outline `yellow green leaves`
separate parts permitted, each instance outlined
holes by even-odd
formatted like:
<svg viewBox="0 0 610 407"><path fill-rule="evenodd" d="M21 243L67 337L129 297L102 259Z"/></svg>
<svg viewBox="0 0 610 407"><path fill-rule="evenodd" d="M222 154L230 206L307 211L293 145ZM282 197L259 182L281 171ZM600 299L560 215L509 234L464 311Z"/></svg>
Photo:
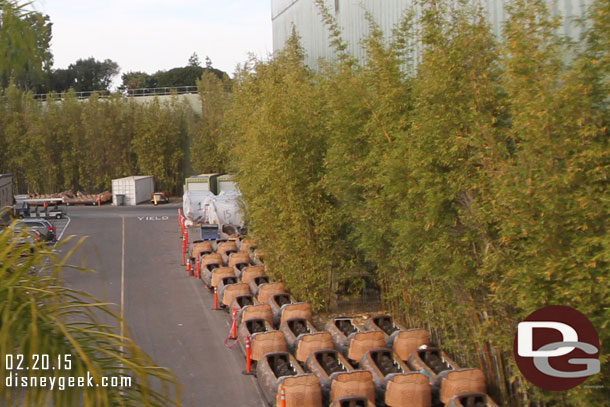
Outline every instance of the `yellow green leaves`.
<svg viewBox="0 0 610 407"><path fill-rule="evenodd" d="M310 301L317 310L329 306L331 283L329 276L341 272L340 266L344 260L345 251L339 237L340 230L332 204L321 186L321 178L324 172L323 160L326 149L326 132L323 125L325 100L316 83L317 77L303 65L301 49L293 36L285 50L270 61L254 61L235 78L232 96L232 104L222 128L229 145L228 155L231 167L236 176L246 204L250 230L259 241L270 274L285 281L297 298Z"/></svg>
<svg viewBox="0 0 610 407"><path fill-rule="evenodd" d="M505 405L514 389L505 385L512 376L524 400L552 400L564 405L598 397L587 390L574 390L565 398L538 393L517 378L506 359L512 350L513 328L520 317L545 304L570 304L588 315L597 326L605 326L609 310L598 305L610 302L610 290L603 282L610 263L608 229L609 200L607 194L609 168L607 70L589 61L608 59L607 28L602 26L608 1L597 2L593 9L593 29L588 35L588 49L578 57L555 32L556 24L541 1L515 1L508 8L509 16L501 39L492 34L485 12L464 2L422 1L420 13L407 13L393 41L387 41L369 17L371 35L363 42L368 59L359 65L343 53L346 48L333 15L321 11L340 61L325 64L319 73L309 72L301 63L302 52L294 37L283 52L268 62L254 61L240 74L225 125L232 130L231 164L237 170L253 230L269 254L270 268L298 293L324 307L326 298L338 292L335 282L361 276L380 285L385 306L413 325L429 327L447 348L462 356L464 364L481 364L498 390L492 395ZM408 70L413 59L406 44L415 44L421 61L416 70Z"/></svg>
<svg viewBox="0 0 610 407"><path fill-rule="evenodd" d="M224 117L231 104L230 83L227 79L220 80L217 75L210 72L205 72L198 82L198 88L202 106L201 117L192 123L190 130L191 136L191 165L196 173L213 173L226 171L228 166L227 151L230 147L230 139L227 135L228 131L222 128Z"/></svg>

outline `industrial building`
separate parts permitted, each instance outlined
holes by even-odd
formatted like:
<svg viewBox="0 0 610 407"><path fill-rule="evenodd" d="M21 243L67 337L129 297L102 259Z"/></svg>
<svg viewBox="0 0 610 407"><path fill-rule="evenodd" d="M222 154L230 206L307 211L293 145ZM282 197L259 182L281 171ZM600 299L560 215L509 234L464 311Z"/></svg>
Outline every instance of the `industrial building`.
<svg viewBox="0 0 610 407"><path fill-rule="evenodd" d="M282 49L286 41L290 37L293 25L301 38L301 43L306 53L306 64L316 69L319 59L334 60L334 54L330 46L329 32L323 22L314 0L271 0L272 12L273 51ZM413 0L324 0L326 7L335 17L342 32L342 36L348 47L348 52L362 62L366 57L361 42L369 33L369 27L364 14L368 11L387 37L390 37L393 29L407 10L414 2ZM593 0L547 0L551 13L562 17L561 33L576 39L581 32L573 19L581 17ZM489 15L489 20L496 34L500 34L502 25L507 17L504 5L509 2L505 0L481 0Z"/></svg>

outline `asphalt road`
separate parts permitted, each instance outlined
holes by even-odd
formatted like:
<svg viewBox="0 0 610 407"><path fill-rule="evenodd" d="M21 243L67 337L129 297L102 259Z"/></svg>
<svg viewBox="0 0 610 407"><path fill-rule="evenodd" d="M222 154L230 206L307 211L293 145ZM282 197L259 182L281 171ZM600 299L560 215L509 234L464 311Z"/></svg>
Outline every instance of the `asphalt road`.
<svg viewBox="0 0 610 407"><path fill-rule="evenodd" d="M190 277L181 265L181 242L177 213L178 203L158 206L146 205L134 207L70 207L68 211L70 221L62 224L64 241L69 235L89 236L68 263L93 269L96 273L89 273L78 270L69 270L63 275L67 286L84 290L105 301L123 305L124 315L133 339L160 365L170 368L177 376L182 386L182 399L184 407L220 406L265 406L253 376L245 376L240 373L245 367L244 357L238 347L231 349L225 347L224 341L229 332L229 316L223 311L213 311L213 296L203 288L199 280ZM77 239L57 248L65 254Z"/></svg>

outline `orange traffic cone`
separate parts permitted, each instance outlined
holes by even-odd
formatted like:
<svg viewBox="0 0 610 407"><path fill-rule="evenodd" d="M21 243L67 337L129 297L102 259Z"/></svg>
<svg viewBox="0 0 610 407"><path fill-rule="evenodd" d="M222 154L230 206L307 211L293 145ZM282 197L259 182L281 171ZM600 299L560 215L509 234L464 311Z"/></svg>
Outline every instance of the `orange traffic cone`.
<svg viewBox="0 0 610 407"><path fill-rule="evenodd" d="M252 371L252 357L251 342L249 334L245 339L246 357L246 370L242 372L242 374L247 375L255 375Z"/></svg>
<svg viewBox="0 0 610 407"><path fill-rule="evenodd" d="M214 310L219 310L219 301L218 296L217 287L214 287Z"/></svg>
<svg viewBox="0 0 610 407"><path fill-rule="evenodd" d="M238 312L236 307L233 307L232 314L231 336L230 339L234 339L233 340L237 338L237 318Z"/></svg>
<svg viewBox="0 0 610 407"><path fill-rule="evenodd" d="M194 275L193 270L191 264L191 260L189 256L186 261L186 271L190 272L189 273L189 276L193 277Z"/></svg>

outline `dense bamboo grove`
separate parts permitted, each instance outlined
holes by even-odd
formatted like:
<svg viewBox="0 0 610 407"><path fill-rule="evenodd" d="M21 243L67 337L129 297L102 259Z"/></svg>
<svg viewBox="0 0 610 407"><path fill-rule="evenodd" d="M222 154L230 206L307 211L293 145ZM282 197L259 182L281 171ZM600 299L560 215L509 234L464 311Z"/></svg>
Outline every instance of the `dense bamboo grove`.
<svg viewBox="0 0 610 407"><path fill-rule="evenodd" d="M369 59L361 65L342 52L345 47L331 14L324 14L339 59L316 73L303 66L303 52L295 36L278 55L267 61L251 60L236 74L231 105L224 122L228 153L248 207L251 230L259 238L270 271L287 282L296 295L324 309L332 292L362 271L372 271L381 286L385 306L412 327L428 326L437 340L467 366L481 366L487 372L492 395L505 405L567 406L608 405L610 293L609 182L608 104L610 1L595 1L585 39L576 47L557 35L557 22L551 18L542 1L512 1L502 39L494 37L482 11L452 2L423 2L418 13L408 13L392 39L385 39L371 20L371 34L365 43ZM520 377L512 359L512 342L517 322L536 309L549 304L567 304L588 315L602 338L602 373L589 379L586 384L566 393L539 392ZM418 69L411 69L414 45L420 51Z"/></svg>
<svg viewBox="0 0 610 407"><path fill-rule="evenodd" d="M185 157L189 127L194 123L194 115L191 108L175 99L166 104L156 100L149 103L141 103L115 95L111 98L100 99L96 94L84 101L79 101L74 94L67 93L61 102L41 102L14 86L10 86L0 94L0 163L0 173L11 173L15 175L16 188L20 192L44 193L68 190L88 192L98 192L111 189L111 179L137 174L153 175L158 189L178 193L184 177Z"/></svg>

